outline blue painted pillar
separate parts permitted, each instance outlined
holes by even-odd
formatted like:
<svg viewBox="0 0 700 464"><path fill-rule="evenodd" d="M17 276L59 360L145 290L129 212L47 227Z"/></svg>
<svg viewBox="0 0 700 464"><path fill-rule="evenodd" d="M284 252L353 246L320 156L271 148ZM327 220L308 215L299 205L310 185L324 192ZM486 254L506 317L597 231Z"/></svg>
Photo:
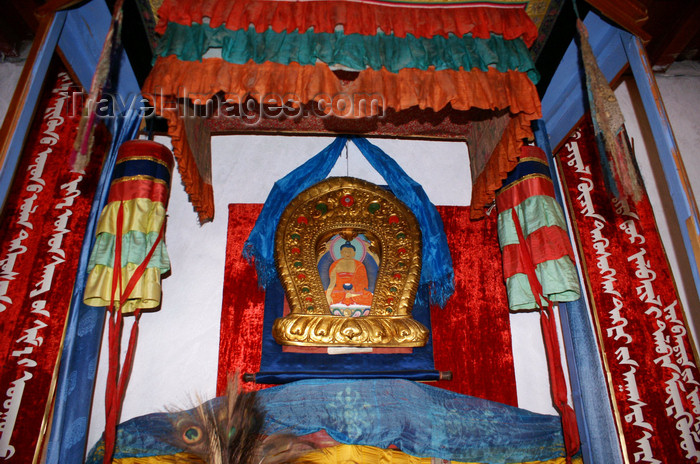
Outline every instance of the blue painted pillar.
<svg viewBox="0 0 700 464"><path fill-rule="evenodd" d="M700 294L700 274L699 270L700 256L700 219L688 177L685 171L678 147L653 74L645 52L638 38L630 34L624 32L620 34L625 53L634 77L653 136L664 174L670 193L688 257L697 292Z"/></svg>

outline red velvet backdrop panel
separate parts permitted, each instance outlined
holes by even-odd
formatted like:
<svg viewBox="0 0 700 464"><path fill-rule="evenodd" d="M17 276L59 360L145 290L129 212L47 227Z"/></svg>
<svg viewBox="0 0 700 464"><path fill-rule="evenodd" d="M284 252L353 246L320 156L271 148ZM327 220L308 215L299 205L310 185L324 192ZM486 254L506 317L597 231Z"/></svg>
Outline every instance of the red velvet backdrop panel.
<svg viewBox="0 0 700 464"><path fill-rule="evenodd" d="M431 308L435 365L438 370L452 370L454 380L436 382L437 386L454 391L512 405L517 405L512 349L507 302L497 237L496 217L471 222L468 207L438 207L444 223L455 270L455 293L445 309ZM258 372L260 363L264 294L258 287L254 271L241 256L243 244L250 232L261 209L261 205L233 204L229 206L229 221L221 325L221 335L217 391L221 394L225 389L227 375L231 372ZM266 386L248 384L248 388L259 389Z"/></svg>
<svg viewBox="0 0 700 464"><path fill-rule="evenodd" d="M454 376L452 381L437 381L437 386L460 393L517 406L517 398L508 307L497 235L497 218L495 214L482 220L471 221L469 207L454 207L440 206L438 210L442 218L455 270L455 292L444 309L431 308L435 365L438 370L451 370Z"/></svg>

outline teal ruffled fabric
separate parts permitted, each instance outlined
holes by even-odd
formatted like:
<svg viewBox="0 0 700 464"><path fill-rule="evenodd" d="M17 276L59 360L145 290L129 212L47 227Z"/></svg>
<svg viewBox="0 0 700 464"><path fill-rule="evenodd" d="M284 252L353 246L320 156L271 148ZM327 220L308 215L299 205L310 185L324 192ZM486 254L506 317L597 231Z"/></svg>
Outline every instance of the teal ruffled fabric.
<svg viewBox="0 0 700 464"><path fill-rule="evenodd" d="M142 263L158 237L159 232L153 232L146 234L139 231L129 231L122 236L121 267L125 267L129 263ZM103 265L111 268L114 264L116 238L115 235L103 232L97 236L88 265L88 274L97 265ZM165 244L162 240L156 246L156 248L146 268L159 268L161 274L166 273L170 268L170 261Z"/></svg>
<svg viewBox="0 0 700 464"><path fill-rule="evenodd" d="M487 71L490 66L501 72L512 70L523 72L536 84L540 78L523 39L506 40L496 34L487 39L474 38L469 35L459 37L452 35L448 37L417 38L409 34L404 39L382 33L371 36L356 34L345 35L341 30L334 33L294 32L290 33L268 30L259 34L252 27L247 30L230 30L223 26L212 28L207 25L195 24L188 26L169 22L165 35L160 40L157 55L164 57L175 54L182 61L199 61L209 49L220 49L222 60L237 64L244 64L250 61L261 63L268 61L283 64L294 62L304 65L314 65L319 61L332 66L336 65L359 71L369 68L377 70L384 68L395 73L404 68L413 68L423 70L433 67L437 70L478 70Z"/></svg>

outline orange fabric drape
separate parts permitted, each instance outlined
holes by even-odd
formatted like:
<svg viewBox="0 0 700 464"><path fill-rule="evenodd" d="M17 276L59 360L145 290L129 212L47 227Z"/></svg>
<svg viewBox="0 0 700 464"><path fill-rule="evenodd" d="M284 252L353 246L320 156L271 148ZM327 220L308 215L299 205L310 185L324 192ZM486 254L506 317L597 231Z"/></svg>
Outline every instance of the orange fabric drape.
<svg viewBox="0 0 700 464"><path fill-rule="evenodd" d="M144 85L143 92L155 107L156 112L167 119L179 170L191 200L200 215L200 221L213 217L213 196L210 185L196 178L199 174L187 143L176 99L198 100L202 103L219 93L237 102L243 102L248 96L263 104L272 94L303 104L342 97L354 101L364 98L376 99L382 108L391 108L398 111L414 107L438 111L448 105L457 110L476 108L488 110L508 109L511 119L484 170L474 184L472 198L472 218L483 217L485 207L494 199L496 191L507 174L517 163L524 139L532 139L530 121L541 117L541 105L534 85L525 73L510 71L502 73L491 68L487 71L421 70L407 68L393 74L385 70L363 69L353 81L341 81L325 63L303 66L296 63L285 65L269 62L258 64L251 62L244 65L230 63L218 58L207 58L197 62L186 62L171 56L158 58ZM366 107L356 106L346 117L366 117Z"/></svg>
<svg viewBox="0 0 700 464"><path fill-rule="evenodd" d="M539 112L534 116L527 113L518 113L513 116L510 121L481 174L477 179L473 180L471 207L471 219L483 218L488 207L495 199L495 193L501 186L508 173L514 169L518 162L524 139L532 139L533 133L529 122L542 116Z"/></svg>
<svg viewBox="0 0 700 464"><path fill-rule="evenodd" d="M197 212L199 223L203 224L212 221L214 217L214 206L213 187L209 181L208 183L198 168L193 154L187 141L183 119L177 111L163 111L160 115L167 119L168 125L168 134L171 138L173 153L177 162L177 167L183 184L195 211Z"/></svg>
<svg viewBox="0 0 700 464"><path fill-rule="evenodd" d="M194 23L202 24L203 17L209 18L211 28L225 24L228 29L247 29L252 23L260 33L270 27L276 32L307 31L310 27L316 32L333 33L337 25L342 25L346 34L376 35L378 29L386 33L401 37L411 34L417 37L429 37L452 34L462 37L467 34L480 38L487 38L492 34L498 34L508 40L522 38L529 47L537 37L537 28L525 12L526 2L514 1L499 1L490 6L464 4L458 5L444 3L435 5L382 4L353 1L281 1L277 2L241 0L225 2L217 0L165 0L158 13L159 19L156 31L163 35L169 21L187 25Z"/></svg>
<svg viewBox="0 0 700 464"><path fill-rule="evenodd" d="M541 109L535 86L525 73L515 71L499 72L493 69L487 71L421 70L406 68L394 74L384 70L363 69L353 81L341 81L325 63L302 66L296 63L286 65L269 62L258 64L251 62L244 65L230 63L218 58L206 58L200 61L186 62L170 56L157 60L143 87L144 96L154 103L159 114L173 98L187 98L205 101L221 91L227 99L242 100L248 95L259 102L272 95L289 97L301 103L313 102L342 95L354 98L373 96L379 97L382 108L391 108L398 111L417 106L423 109L429 108L438 111L449 104L456 110L509 108L512 115L522 114L527 121L541 117ZM361 118L367 116L363 110L350 115Z"/></svg>

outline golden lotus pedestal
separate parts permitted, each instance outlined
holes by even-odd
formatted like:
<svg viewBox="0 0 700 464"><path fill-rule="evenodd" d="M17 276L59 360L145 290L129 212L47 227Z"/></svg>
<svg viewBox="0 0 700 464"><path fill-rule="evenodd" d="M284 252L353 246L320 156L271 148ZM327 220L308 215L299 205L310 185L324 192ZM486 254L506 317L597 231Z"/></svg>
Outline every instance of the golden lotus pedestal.
<svg viewBox="0 0 700 464"><path fill-rule="evenodd" d="M397 347L418 347L423 346L428 342L429 332L424 325L409 316L402 316L390 317L385 316L347 317L312 314L296 314L292 313L284 317L276 319L273 326L272 333L276 341L283 345L308 346Z"/></svg>

